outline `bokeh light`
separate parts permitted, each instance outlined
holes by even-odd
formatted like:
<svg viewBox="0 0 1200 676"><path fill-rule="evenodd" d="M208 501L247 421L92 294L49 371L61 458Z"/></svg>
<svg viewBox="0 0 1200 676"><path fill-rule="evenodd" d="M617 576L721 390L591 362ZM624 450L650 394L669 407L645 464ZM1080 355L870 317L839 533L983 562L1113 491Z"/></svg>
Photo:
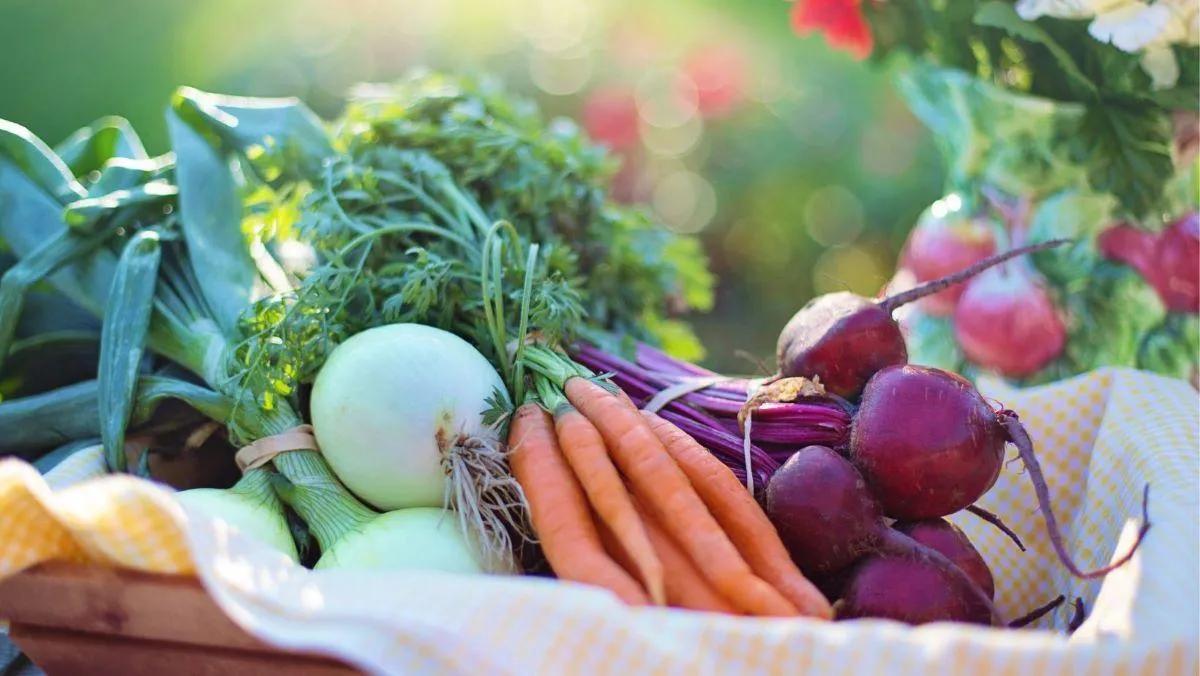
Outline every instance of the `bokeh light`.
<svg viewBox="0 0 1200 676"><path fill-rule="evenodd" d="M886 73L875 73L813 41L796 39L788 24L787 3L697 3L691 0L443 0L425 2L290 0L107 0L103 3L43 0L0 3L0 59L19 68L0 69L0 117L25 125L52 145L91 120L111 113L128 117L152 153L167 149L163 107L175 87L184 84L211 91L256 96L299 96L323 117L337 116L350 89L361 82L386 83L418 67L496 76L509 90L534 99L547 119L574 120L618 162L611 191L620 200L641 203L668 227L700 236L720 285L713 313L689 317L708 346L711 368L742 370L747 364L732 356L737 348L767 357L785 319L816 292L847 287L873 294L885 280L908 228L941 191L942 167L927 133L895 94Z"/></svg>
<svg viewBox="0 0 1200 676"><path fill-rule="evenodd" d="M804 206L804 218L809 236L816 242L824 246L842 245L853 241L862 231L864 224L864 209L853 193L838 184L820 188L812 192Z"/></svg>
<svg viewBox="0 0 1200 676"><path fill-rule="evenodd" d="M545 93L558 96L572 95L583 89L592 73L593 61L590 53L585 47L578 46L562 52L548 53L537 49L530 57L530 78Z"/></svg>
<svg viewBox="0 0 1200 676"><path fill-rule="evenodd" d="M852 245L830 248L824 252L813 267L813 286L815 294L848 291L869 297L875 297L886 283L889 273L887 267L874 251L865 247Z"/></svg>
<svg viewBox="0 0 1200 676"><path fill-rule="evenodd" d="M647 124L664 128L672 128L682 126L698 113L698 90L695 84L687 74L676 68L658 68L646 72L637 82L635 93L638 111L641 117Z"/></svg>
<svg viewBox="0 0 1200 676"><path fill-rule="evenodd" d="M690 233L698 232L708 224L716 212L716 194L711 184L701 176L691 171L681 170L664 177L655 187L653 195L653 205L657 213L676 231Z"/></svg>

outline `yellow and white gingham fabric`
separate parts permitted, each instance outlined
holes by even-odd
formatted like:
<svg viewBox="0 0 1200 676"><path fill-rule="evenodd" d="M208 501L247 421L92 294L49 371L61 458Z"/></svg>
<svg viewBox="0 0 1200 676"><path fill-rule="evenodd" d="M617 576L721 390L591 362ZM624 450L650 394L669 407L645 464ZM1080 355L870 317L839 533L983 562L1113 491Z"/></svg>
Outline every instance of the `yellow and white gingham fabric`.
<svg viewBox="0 0 1200 676"><path fill-rule="evenodd" d="M127 477L99 477L100 455L95 449L79 453L43 481L30 466L15 460L0 462L0 578L51 557L199 576L219 605L248 631L277 646L326 653L374 674L821 674L969 674L976 676L1035 674L1200 674L1200 417L1197 394L1186 383L1132 370L1107 369L1022 393L985 382L983 390L1019 413L1034 438L1072 554L1085 568L1102 565L1129 546L1138 524L1142 486L1149 481L1152 530L1137 557L1102 581L1075 581L1056 562L1020 462L1012 462L981 505L1001 515L1029 547L1025 554L992 528L969 514L953 517L977 545L995 572L998 606L1012 618L1061 594L1085 600L1090 618L1071 638L1062 633L1071 611L1063 609L1026 631L944 624L912 628L883 620L844 623L736 618L666 609L627 609L604 591L536 578L463 577L429 573L315 573L290 564L220 522L184 513L165 488Z"/></svg>

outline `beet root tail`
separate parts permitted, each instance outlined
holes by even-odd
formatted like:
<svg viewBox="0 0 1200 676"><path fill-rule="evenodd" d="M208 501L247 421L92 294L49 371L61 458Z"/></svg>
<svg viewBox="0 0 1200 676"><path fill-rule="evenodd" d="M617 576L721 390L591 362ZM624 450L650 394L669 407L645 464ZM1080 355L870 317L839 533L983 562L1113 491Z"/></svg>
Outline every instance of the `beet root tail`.
<svg viewBox="0 0 1200 676"><path fill-rule="evenodd" d="M1085 611L1085 607L1082 598L1077 597L1074 602L1074 612L1071 620L1068 626L1068 633L1072 634L1082 626L1086 618Z"/></svg>
<svg viewBox="0 0 1200 676"><path fill-rule="evenodd" d="M1048 603L1033 610L1009 623L1009 628L1019 628L1024 627L1036 621L1064 603L1066 598L1064 595L1060 595Z"/></svg>
<svg viewBox="0 0 1200 676"><path fill-rule="evenodd" d="M1076 577L1083 579L1092 579L1102 577L1125 564L1132 558L1143 541L1151 526L1148 514L1149 484L1144 487L1142 510L1142 523L1135 541L1130 549L1109 565L1089 571L1081 570L1067 552L1059 526L1051 505L1048 487L1039 463L1034 452L1032 441L1016 414L1010 411L1004 411L999 414L1001 422L1009 436L1009 440L1016 446L1034 487L1040 509L1046 524L1050 541L1063 565Z"/></svg>
<svg viewBox="0 0 1200 676"><path fill-rule="evenodd" d="M976 276L988 269L1014 258L1067 244L1074 240L1066 239L1056 239L1015 248L988 258L957 272L938 279L932 280L879 301L879 306L889 314L899 307L939 292Z"/></svg>
<svg viewBox="0 0 1200 676"><path fill-rule="evenodd" d="M1021 540L1015 532L1005 524L999 516L976 505L969 505L966 510L992 525L1009 537L1022 552L1026 552L1026 548Z"/></svg>

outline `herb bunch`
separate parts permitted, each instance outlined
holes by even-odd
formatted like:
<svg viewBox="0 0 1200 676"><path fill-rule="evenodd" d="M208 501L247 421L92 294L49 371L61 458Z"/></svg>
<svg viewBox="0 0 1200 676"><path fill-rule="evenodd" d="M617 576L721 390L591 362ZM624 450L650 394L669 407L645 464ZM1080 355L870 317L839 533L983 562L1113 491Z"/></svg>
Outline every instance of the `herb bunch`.
<svg viewBox="0 0 1200 676"><path fill-rule="evenodd" d="M296 239L312 247L317 260L292 291L261 300L243 321L246 339L234 354L234 369L246 383L266 383L257 403L270 409L277 397L291 397L313 380L329 352L345 338L378 324L413 321L449 330L469 340L504 373L511 394L519 400L523 390L521 359L510 353L513 341L535 333L546 344L566 345L581 337L616 335L661 345L660 334L680 335L681 324L668 319L673 313L710 307L712 281L697 241L672 234L641 210L610 201L606 188L615 168L610 158L568 122L542 123L532 107L484 81L420 73L393 87L360 89L330 131L336 152L309 180L285 187L295 199L267 200L259 222L289 222ZM683 352L697 343L685 327Z"/></svg>

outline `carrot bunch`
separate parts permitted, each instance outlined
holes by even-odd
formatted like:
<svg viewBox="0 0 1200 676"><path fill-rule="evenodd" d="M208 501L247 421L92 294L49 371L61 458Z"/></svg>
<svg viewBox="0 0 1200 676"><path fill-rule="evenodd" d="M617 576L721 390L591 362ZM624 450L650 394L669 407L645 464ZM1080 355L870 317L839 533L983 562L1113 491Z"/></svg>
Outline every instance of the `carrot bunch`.
<svg viewBox="0 0 1200 676"><path fill-rule="evenodd" d="M615 386L598 384L591 373L550 349L526 347L525 355L538 396L517 408L509 427L510 468L526 493L533 525L547 561L558 578L607 588L629 605L656 605L751 616L831 618L831 605L792 561L766 514L730 469L674 424L652 413L641 411Z"/></svg>

